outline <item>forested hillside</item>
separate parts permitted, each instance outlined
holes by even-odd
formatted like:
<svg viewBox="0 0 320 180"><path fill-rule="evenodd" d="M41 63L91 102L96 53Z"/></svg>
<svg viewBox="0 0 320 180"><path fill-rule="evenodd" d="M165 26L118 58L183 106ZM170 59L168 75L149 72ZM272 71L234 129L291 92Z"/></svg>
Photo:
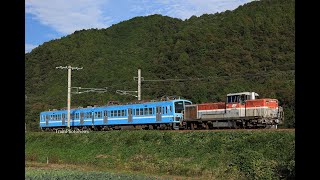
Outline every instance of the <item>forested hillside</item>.
<svg viewBox="0 0 320 180"><path fill-rule="evenodd" d="M137 99L132 96L117 95L116 90L137 90L137 82L132 79L137 76L138 67L142 68L142 77L146 80L167 80L165 81L142 81L142 100L158 99L163 96L171 96L175 95L189 99L195 103L218 101L224 101L227 93L246 91L255 91L262 97L277 98L285 109L285 127L295 127L295 0L262 0L252 2L239 7L236 10L213 14L205 14L199 17L194 16L184 21L179 19L158 15L152 15L144 17L138 17L116 24L104 29L93 29L77 31L67 36L44 43L25 55L25 86L26 102L25 115L28 128L37 129L39 112L54 108L59 109L67 106L67 70L56 69L57 66L73 65L84 69L72 71L72 87L97 88L108 87L108 93L86 93L72 95L72 106L103 105L110 101L130 102ZM167 79L184 79L179 81Z"/></svg>

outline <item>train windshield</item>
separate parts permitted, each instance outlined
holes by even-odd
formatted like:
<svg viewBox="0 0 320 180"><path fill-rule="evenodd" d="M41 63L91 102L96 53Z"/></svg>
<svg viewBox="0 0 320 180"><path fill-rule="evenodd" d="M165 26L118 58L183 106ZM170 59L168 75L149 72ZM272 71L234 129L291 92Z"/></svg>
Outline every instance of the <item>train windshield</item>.
<svg viewBox="0 0 320 180"><path fill-rule="evenodd" d="M184 109L184 102L186 106L187 105L191 104L192 103L188 102L179 101L174 103L175 107L175 113L182 113L182 112Z"/></svg>
<svg viewBox="0 0 320 180"><path fill-rule="evenodd" d="M183 109L184 111L183 102L184 101L179 101L174 103L175 105L175 113L181 113L182 111Z"/></svg>

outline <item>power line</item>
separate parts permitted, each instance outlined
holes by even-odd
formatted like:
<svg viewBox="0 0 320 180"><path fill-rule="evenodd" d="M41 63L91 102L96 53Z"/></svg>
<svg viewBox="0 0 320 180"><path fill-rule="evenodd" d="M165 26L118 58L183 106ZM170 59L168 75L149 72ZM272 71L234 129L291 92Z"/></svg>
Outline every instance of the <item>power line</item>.
<svg viewBox="0 0 320 180"><path fill-rule="evenodd" d="M227 75L214 77L210 76L202 78L192 78L176 79L160 79L146 80L144 79L141 81L146 82L158 82L175 81L198 81L211 79L224 78L242 77L240 76L244 77L248 76L255 77L265 75L271 75L276 73L257 73L255 74L244 74L230 75L232 76ZM295 76L294 70L291 71L294 73ZM287 73L289 72L287 71L283 71Z"/></svg>

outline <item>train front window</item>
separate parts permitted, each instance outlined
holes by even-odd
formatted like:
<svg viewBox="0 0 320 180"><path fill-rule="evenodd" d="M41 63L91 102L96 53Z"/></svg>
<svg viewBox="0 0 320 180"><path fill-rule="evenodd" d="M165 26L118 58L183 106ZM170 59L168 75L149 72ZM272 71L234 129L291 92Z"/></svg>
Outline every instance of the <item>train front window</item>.
<svg viewBox="0 0 320 180"><path fill-rule="evenodd" d="M184 110L183 101L179 101L174 103L175 107L175 113L180 113Z"/></svg>

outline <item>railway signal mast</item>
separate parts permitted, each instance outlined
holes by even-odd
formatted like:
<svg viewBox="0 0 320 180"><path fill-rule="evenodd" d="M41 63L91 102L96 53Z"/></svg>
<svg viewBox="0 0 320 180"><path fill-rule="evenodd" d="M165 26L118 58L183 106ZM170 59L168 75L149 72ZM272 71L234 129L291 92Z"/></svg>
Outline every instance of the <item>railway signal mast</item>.
<svg viewBox="0 0 320 180"><path fill-rule="evenodd" d="M61 66L55 68L58 69L68 69L68 97L67 101L68 109L67 117L68 121L68 127L70 130L70 115L71 99L71 70L80 70L84 68L82 66L81 68L75 67L71 67L70 65L68 66L63 67Z"/></svg>

